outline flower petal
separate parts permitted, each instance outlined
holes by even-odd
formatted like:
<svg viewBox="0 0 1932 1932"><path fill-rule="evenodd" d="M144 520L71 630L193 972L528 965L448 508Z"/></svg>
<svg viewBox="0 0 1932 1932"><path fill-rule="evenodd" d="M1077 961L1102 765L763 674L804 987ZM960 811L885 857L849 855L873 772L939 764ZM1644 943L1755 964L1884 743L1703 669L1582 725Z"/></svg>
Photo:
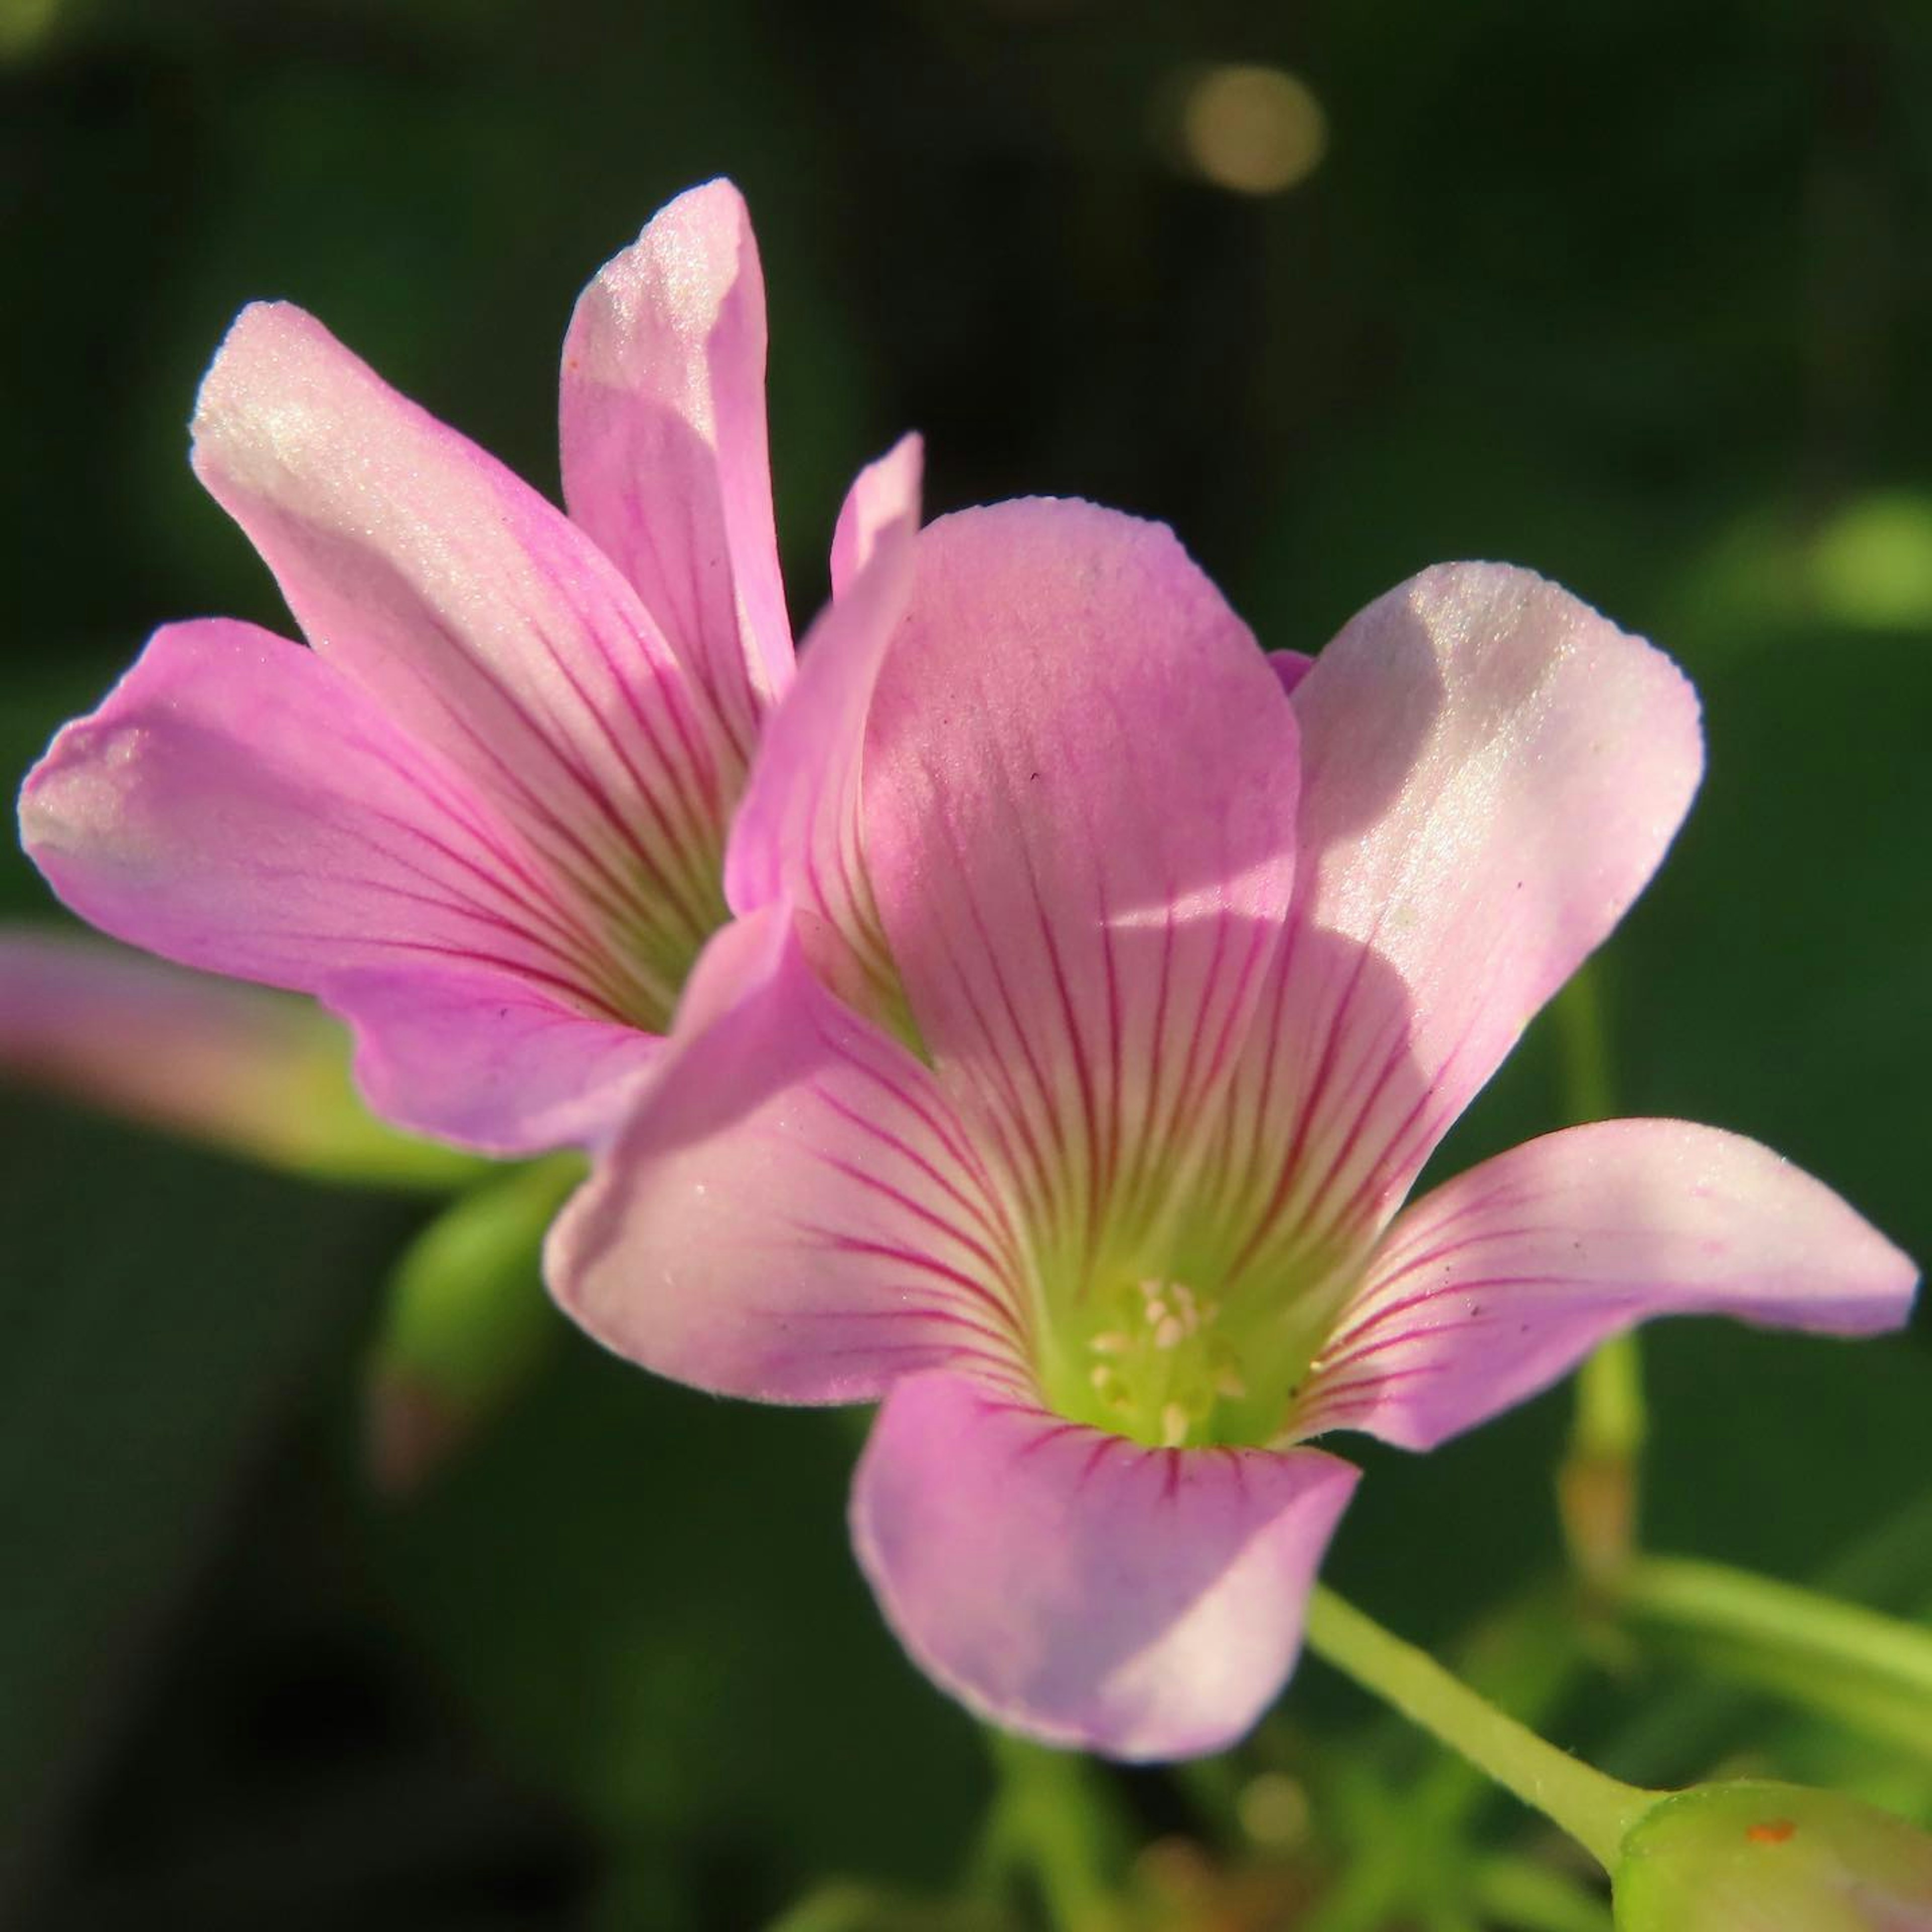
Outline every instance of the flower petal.
<svg viewBox="0 0 1932 1932"><path fill-rule="evenodd" d="M944 1096L919 1061L845 1008L816 982L782 908L728 926L700 962L662 1069L614 1147L552 1231L545 1269L554 1293L572 1316L614 1351L680 1382L771 1402L832 1402L873 1400L900 1374L957 1360L1007 1381L1022 1382L1019 1271L1008 1220Z"/></svg>
<svg viewBox="0 0 1932 1932"><path fill-rule="evenodd" d="M632 591L586 536L491 458L390 389L311 318L287 306L256 306L238 318L204 382L196 416L195 466L203 481L254 541L317 652L368 691L396 724L447 758L518 830L550 872L604 907L612 948L656 980L653 1001L632 1016L661 1027L690 960L722 914L717 874L731 784L728 748Z"/></svg>
<svg viewBox="0 0 1932 1932"><path fill-rule="evenodd" d="M727 898L740 914L783 901L818 916L801 928L812 963L827 983L866 1014L893 1024L903 999L880 926L862 850L861 754L878 670L910 596L918 513L921 446L910 436L860 474L846 501L833 550L836 598L812 627L794 685L769 722L730 838L725 872Z"/></svg>
<svg viewBox="0 0 1932 1932"><path fill-rule="evenodd" d="M163 628L95 712L65 726L22 788L22 842L66 904L104 931L182 963L309 992L331 970L416 955L426 961L490 955L512 971L539 971L556 962L519 921L516 850L497 853L492 814L453 772L389 724L367 694L314 652L251 626L224 620Z"/></svg>
<svg viewBox="0 0 1932 1932"><path fill-rule="evenodd" d="M1293 694L1301 728L1304 776L1293 926L1243 1060L1219 1168L1223 1224L1250 1228L1250 1251L1335 1234L1360 1240L1381 1226L1445 1130L1490 1076L1535 1012L1610 931L1658 865L1683 817L1702 769L1695 695L1670 662L1550 584L1506 566L1456 564L1428 571L1368 608L1323 651Z"/></svg>
<svg viewBox="0 0 1932 1932"><path fill-rule="evenodd" d="M359 969L328 975L317 988L324 1003L350 1025L356 1037L355 1077L373 1108L394 1123L494 1154L519 1156L564 1146L596 1147L610 1136L640 1082L663 1054L663 1040L628 1024L587 1014L532 984L500 973L452 965L436 972Z"/></svg>
<svg viewBox="0 0 1932 1932"><path fill-rule="evenodd" d="M410 980L419 1000L459 982L481 1001L549 1006L560 1019L611 1017L628 990L604 973L592 934L596 913L549 878L517 836L446 763L395 728L362 689L313 651L242 623L210 620L163 629L95 712L65 727L22 788L22 842L64 902L103 931L182 963L304 992L322 993L343 976L368 970ZM446 1111L446 1095L473 1078L450 1042L445 1063L422 1059L417 1081L391 1085L384 1108L412 1126L490 1146L531 1144L518 1095L505 1088L496 1116Z"/></svg>
<svg viewBox="0 0 1932 1932"><path fill-rule="evenodd" d="M1358 1472L1317 1450L1154 1450L1054 1418L958 1376L921 1375L895 1388L879 1417L856 1475L851 1515L856 1551L890 1624L924 1670L983 1717L1046 1740L1131 1760L1197 1756L1230 1744L1257 1720L1288 1675L1299 1647L1305 1597Z"/></svg>
<svg viewBox="0 0 1932 1932"><path fill-rule="evenodd" d="M847 494L836 524L830 560L830 575L834 597L844 597L872 559L882 536L909 517L916 528L920 512L923 464L922 439L914 433L904 436L886 454L862 469Z"/></svg>
<svg viewBox="0 0 1932 1932"><path fill-rule="evenodd" d="M622 569L689 674L707 693L743 760L748 760L761 715L791 675L792 646L776 549L765 415L766 319L763 277L748 213L736 188L722 179L686 192L657 214L635 244L608 264L583 292L564 350L561 406L563 484L571 516Z"/></svg>
<svg viewBox="0 0 1932 1932"><path fill-rule="evenodd" d="M1292 1420L1297 1438L1339 1426L1362 1430L1409 1448L1430 1448L1550 1385L1606 1336L1659 1314L1724 1313L1758 1325L1855 1336L1898 1328L1908 1318L1918 1273L1912 1264L1827 1186L1754 1142L1714 1129L1669 1120L1618 1120L1572 1129L1523 1144L1461 1175L1406 1210L1391 1226L1327 1345Z"/></svg>
<svg viewBox="0 0 1932 1932"><path fill-rule="evenodd" d="M1079 502L1030 500L940 519L920 535L913 603L882 668L865 748L866 857L885 930L919 1030L949 1089L969 1095L1053 1261L1079 1279L1111 1244L1143 1235L1179 1182L1183 1156L1251 1009L1288 904L1293 853L1297 736L1290 703L1247 632L1165 528Z"/></svg>

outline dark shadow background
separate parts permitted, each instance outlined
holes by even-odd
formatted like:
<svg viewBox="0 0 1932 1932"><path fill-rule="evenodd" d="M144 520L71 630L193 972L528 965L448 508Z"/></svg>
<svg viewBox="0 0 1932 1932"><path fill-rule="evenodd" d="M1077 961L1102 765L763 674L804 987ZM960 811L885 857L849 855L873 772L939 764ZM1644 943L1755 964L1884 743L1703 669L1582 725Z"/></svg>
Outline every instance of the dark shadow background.
<svg viewBox="0 0 1932 1932"><path fill-rule="evenodd" d="M1358 605L1429 561L1496 556L1540 568L1678 656L1706 699L1711 776L1676 855L1606 958L1618 1108L1687 1114L1756 1134L1826 1176L1910 1249L1932 1252L1932 14L1901 3L1434 1L845 0L826 5L566 0L0 0L0 441L8 583L0 764L16 776L163 618L220 611L284 623L266 574L188 474L184 425L199 374L235 310L261 295L302 302L406 391L554 490L555 356L577 289L675 190L729 172L751 199L770 290L772 448L795 618L820 601L831 518L850 471L910 426L927 434L932 509L1025 492L1078 493L1168 519L1271 646L1315 647ZM0 1096L0 1918L43 1932L122 1928L751 1927L827 1870L943 1882L968 1842L985 1778L971 1727L900 1660L850 1568L840 1515L854 1435L839 1420L734 1408L650 1383L566 1336L511 1414L412 1503L374 1502L359 1472L359 1369L390 1262L422 1210L278 1179L14 1094ZM1650 1527L1658 1543L1804 1577L1932 1492L1932 1349L1916 1336L1855 1349L1690 1324L1654 1336ZM1425 1640L1556 1556L1547 1474L1567 1412L1559 1395L1426 1460L1377 1454L1333 1566L1342 1586ZM1290 69L1319 104L1326 146L1305 179L1259 197L1204 181L1184 133L1204 66L1236 60ZM1461 1135L1459 1162L1561 1118L1552 1042L1540 1029ZM1932 1528L1867 1573L1868 1599L1932 1610ZM1634 1775L1659 1772L1615 1720L1672 1688L1640 1677L1606 1702L1597 1738ZM0 863L0 913L52 919L52 902L17 855ZM1290 1702L1321 1722L1334 1696L1314 1672Z"/></svg>

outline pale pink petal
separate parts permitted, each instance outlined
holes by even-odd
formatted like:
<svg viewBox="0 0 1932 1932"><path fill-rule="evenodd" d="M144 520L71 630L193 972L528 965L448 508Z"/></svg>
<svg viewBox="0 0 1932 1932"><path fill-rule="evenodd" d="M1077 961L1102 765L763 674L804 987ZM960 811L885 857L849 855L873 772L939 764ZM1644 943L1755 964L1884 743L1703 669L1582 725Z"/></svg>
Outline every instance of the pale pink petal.
<svg viewBox="0 0 1932 1932"><path fill-rule="evenodd" d="M487 956L512 972L556 970L557 947L538 944L524 913L514 850L499 856L494 815L457 774L394 728L364 692L313 652L251 626L224 620L164 627L95 712L65 726L22 788L20 809L23 844L64 900L93 925L181 962L309 992L332 970L413 957L428 965Z"/></svg>
<svg viewBox="0 0 1932 1932"><path fill-rule="evenodd" d="M1487 1079L1534 1012L1607 934L1654 871L1683 818L1702 769L1695 695L1670 660L1534 574L1502 566L1459 564L1430 570L1369 607L1324 650L1293 692L1303 737L1304 790L1292 926L1249 1042L1214 1166L1220 1223L1248 1229L1246 1252L1230 1265L1284 1274L1299 1246L1361 1241L1385 1220L1446 1128Z"/></svg>
<svg viewBox="0 0 1932 1932"><path fill-rule="evenodd" d="M764 281L747 211L736 188L718 180L682 194L652 219L638 242L606 266L584 292L573 317L563 356L561 415L563 486L572 516L621 567L687 670L709 694L742 759L748 759L762 713L790 676L792 648L776 543L765 415L766 320Z"/></svg>
<svg viewBox="0 0 1932 1932"><path fill-rule="evenodd" d="M662 1065L614 1147L551 1232L546 1278L571 1316L611 1349L661 1373L701 1388L774 1402L832 1402L874 1400L899 1375L952 1361L1020 1382L1024 1311L1017 1249L1006 1214L943 1093L918 1060L837 1001L818 983L781 909L727 927L700 960Z"/></svg>
<svg viewBox="0 0 1932 1932"><path fill-rule="evenodd" d="M861 782L863 740L878 670L910 596L919 508L920 443L910 436L861 474L848 497L833 553L837 597L810 632L795 682L768 722L730 838L724 878L729 903L740 914L783 901L818 916L802 927L814 964L827 982L864 1012L890 1020L901 999L862 853Z"/></svg>
<svg viewBox="0 0 1932 1932"><path fill-rule="evenodd" d="M1900 1327L1908 1319L1918 1274L1914 1264L1824 1184L1754 1142L1714 1129L1668 1120L1619 1120L1575 1128L1526 1144L1457 1178L1406 1210L1388 1230L1361 1286L1343 1312L1292 1419L1296 1437L1337 1427L1363 1430L1410 1448L1429 1448L1549 1386L1606 1336L1660 1314L1724 1314L1761 1326L1856 1336Z"/></svg>
<svg viewBox="0 0 1932 1932"><path fill-rule="evenodd" d="M956 1375L938 1373L902 1382L886 1399L857 1473L851 1510L856 1549L890 1625L924 1670L974 1711L1006 1728L1120 1759L1166 1760L1209 1753L1232 1744L1257 1720L1286 1679L1299 1648L1306 1597L1358 1472L1317 1450L1156 1450L1069 1423Z"/></svg>
<svg viewBox="0 0 1932 1932"><path fill-rule="evenodd" d="M356 1037L355 1070L358 1083L376 1111L398 1124L496 1155L524 1155L564 1145L594 1147L608 1139L640 1082L663 1053L664 1041L630 1024L588 1013L538 986L500 973L452 964L435 972L360 969L329 975L318 988L323 1002L350 1024Z"/></svg>
<svg viewBox="0 0 1932 1932"><path fill-rule="evenodd" d="M1112 1244L1141 1240L1180 1184L1192 1136L1229 1064L1276 940L1292 881L1297 739L1291 704L1249 634L1165 528L1078 502L1032 500L942 518L920 535L914 601L881 669L866 745L866 857L884 926L921 1037L950 1090L968 1096L1056 1268L1078 1280Z"/></svg>
<svg viewBox="0 0 1932 1932"><path fill-rule="evenodd" d="M632 1016L660 1025L690 960L722 914L717 876L731 785L728 747L628 584L586 536L493 459L397 394L306 314L286 306L256 306L238 318L203 384L195 421L196 472L256 542L317 653L366 689L398 725L460 770L558 878L603 907L627 956L661 982L656 1010Z"/></svg>
<svg viewBox="0 0 1932 1932"><path fill-rule="evenodd" d="M313 993L357 970L409 977L427 1000L445 978L494 1000L610 1022L636 993L601 940L598 911L552 880L491 806L442 760L396 729L365 692L314 652L242 623L210 620L164 628L95 713L66 726L22 788L22 841L60 896L91 924L181 963ZM453 1044L446 1058L421 1060L417 1083L384 1096L410 1124L491 1145L527 1144L520 1096L505 1088L500 1117L453 1124L444 1107L449 1090L473 1083Z"/></svg>

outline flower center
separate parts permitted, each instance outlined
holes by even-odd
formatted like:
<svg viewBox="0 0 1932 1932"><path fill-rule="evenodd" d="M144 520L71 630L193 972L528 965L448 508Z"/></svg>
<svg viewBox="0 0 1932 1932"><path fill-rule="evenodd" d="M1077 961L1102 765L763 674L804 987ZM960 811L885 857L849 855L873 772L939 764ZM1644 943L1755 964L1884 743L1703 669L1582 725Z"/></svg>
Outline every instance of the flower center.
<svg viewBox="0 0 1932 1932"><path fill-rule="evenodd" d="M1046 1405L1060 1415L1156 1448L1270 1444L1292 1420L1294 1400L1360 1268L1358 1253L1310 1244L1265 1258L1264 1266L1232 1276L1214 1249L1198 1242L1166 1244L1166 1253L1096 1270L1043 1270L1035 1365Z"/></svg>
<svg viewBox="0 0 1932 1932"><path fill-rule="evenodd" d="M1148 1278L1130 1285L1097 1306L1079 1365L1085 1381L1084 1418L1150 1444L1172 1448L1210 1441L1216 1406L1247 1394L1231 1348L1219 1325L1219 1305L1180 1280Z"/></svg>

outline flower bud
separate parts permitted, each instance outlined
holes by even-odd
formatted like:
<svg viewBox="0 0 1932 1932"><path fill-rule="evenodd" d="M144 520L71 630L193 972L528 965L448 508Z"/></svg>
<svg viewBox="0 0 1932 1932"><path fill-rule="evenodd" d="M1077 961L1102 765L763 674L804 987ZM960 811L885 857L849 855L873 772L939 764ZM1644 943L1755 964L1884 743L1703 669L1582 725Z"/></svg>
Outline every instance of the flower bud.
<svg viewBox="0 0 1932 1932"><path fill-rule="evenodd" d="M1664 1799L1645 1815L1627 1838L1613 1877L1616 1932L1932 1932L1932 1839L1890 1814L1836 1792L1754 1780L1702 1786Z"/></svg>
<svg viewBox="0 0 1932 1932"><path fill-rule="evenodd" d="M437 1192L460 1187L492 1171L485 1160L392 1130L371 1116L351 1082L350 1042L342 1028L308 998L217 978L76 934L0 927L0 1082L33 1086L131 1121L190 1138L266 1166L320 1179Z"/></svg>

